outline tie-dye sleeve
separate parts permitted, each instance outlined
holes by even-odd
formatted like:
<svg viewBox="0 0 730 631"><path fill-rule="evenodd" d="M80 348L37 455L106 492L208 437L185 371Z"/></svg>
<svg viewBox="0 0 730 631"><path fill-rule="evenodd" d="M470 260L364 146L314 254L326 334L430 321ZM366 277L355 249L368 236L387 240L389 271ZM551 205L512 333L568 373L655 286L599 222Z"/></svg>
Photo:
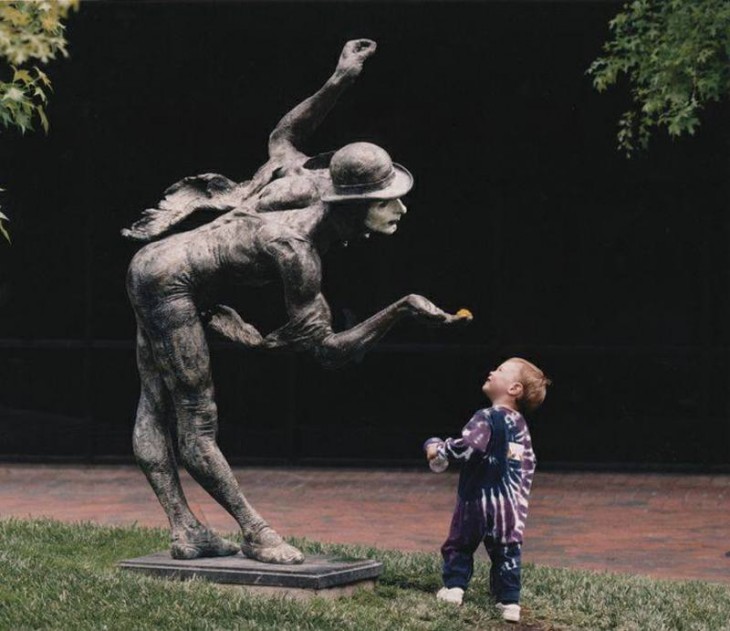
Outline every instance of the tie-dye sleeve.
<svg viewBox="0 0 730 631"><path fill-rule="evenodd" d="M485 453L491 436L491 426L489 422L489 414L487 410L479 410L470 420L463 429L461 437L457 438L448 438L443 444L443 452L449 459L458 460L467 460L476 452L481 455Z"/></svg>

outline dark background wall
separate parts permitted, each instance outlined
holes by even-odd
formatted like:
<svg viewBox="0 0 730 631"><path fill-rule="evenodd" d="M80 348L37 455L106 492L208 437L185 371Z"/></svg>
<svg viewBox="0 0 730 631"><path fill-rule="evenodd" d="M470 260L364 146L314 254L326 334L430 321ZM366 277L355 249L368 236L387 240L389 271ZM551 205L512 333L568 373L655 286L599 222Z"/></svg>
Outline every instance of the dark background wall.
<svg viewBox="0 0 730 631"><path fill-rule="evenodd" d="M219 344L213 350L223 449L234 460L406 462L418 459L423 438L457 433L474 409L486 404L479 389L488 368L516 353L534 360L555 380L545 405L531 423L542 463L726 466L730 463L730 344L728 184L728 106L710 107L696 137L673 142L657 136L648 154L628 162L615 148L616 120L629 102L626 87L601 96L584 73L608 34L607 23L620 7L614 3L170 3L88 2L68 22L71 59L51 64L54 85L49 136L3 132L0 148L2 207L12 218L13 246L0 245L0 456L131 457L131 432L138 388L133 349L134 321L124 293L124 273L135 248L118 235L170 185L185 175L213 171L243 181L265 160L266 137L283 113L322 84L333 69L343 42L354 37L373 37L380 49L307 147L312 154L361 139L379 143L416 175L417 185L408 199L409 213L396 236L352 244L325 257L325 288L339 328L364 318L407 292L423 293L448 310L469 307L477 318L467 329L442 330L403 326L360 362L336 372L325 372L305 357L243 353ZM268 331L285 320L279 287L247 291L230 300L250 320Z"/></svg>

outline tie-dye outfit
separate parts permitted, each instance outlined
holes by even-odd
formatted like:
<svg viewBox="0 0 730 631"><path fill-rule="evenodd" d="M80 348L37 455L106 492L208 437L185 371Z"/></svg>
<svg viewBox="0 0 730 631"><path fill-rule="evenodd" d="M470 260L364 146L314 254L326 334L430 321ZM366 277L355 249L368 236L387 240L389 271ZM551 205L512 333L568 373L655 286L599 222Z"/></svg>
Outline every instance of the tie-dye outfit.
<svg viewBox="0 0 730 631"><path fill-rule="evenodd" d="M444 585L449 588L456 587L466 589L473 573L473 554L482 541L492 562L490 577L491 590L498 602L519 602L520 590L521 549L529 497L536 461L526 420L520 413L498 406L478 411L463 429L461 437L446 440L438 450L450 460L463 462L459 480L458 498L448 538L442 547Z"/></svg>

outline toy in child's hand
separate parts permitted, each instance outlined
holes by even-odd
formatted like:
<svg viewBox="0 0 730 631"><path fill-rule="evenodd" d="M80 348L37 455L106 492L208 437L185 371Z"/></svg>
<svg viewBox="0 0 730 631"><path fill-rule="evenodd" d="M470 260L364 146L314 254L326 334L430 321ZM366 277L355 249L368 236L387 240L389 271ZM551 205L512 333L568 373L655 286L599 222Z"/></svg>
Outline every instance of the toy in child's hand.
<svg viewBox="0 0 730 631"><path fill-rule="evenodd" d="M437 455L438 451L438 446L444 441L440 438L436 437L431 437L425 441L423 445L423 449L426 454L427 459L431 459Z"/></svg>
<svg viewBox="0 0 730 631"><path fill-rule="evenodd" d="M470 321L474 319L474 317L472 313L469 309L463 308L462 308L457 311L455 315L459 318L466 319L464 320Z"/></svg>
<svg viewBox="0 0 730 631"><path fill-rule="evenodd" d="M442 473L448 468L449 464L447 457L441 455L437 455L429 461L429 467L433 472L438 473Z"/></svg>
<svg viewBox="0 0 730 631"><path fill-rule="evenodd" d="M427 439L423 446L428 462L430 469L436 473L440 473L446 470L449 465L448 459L446 456L439 453L439 448L443 443L442 439L435 437Z"/></svg>

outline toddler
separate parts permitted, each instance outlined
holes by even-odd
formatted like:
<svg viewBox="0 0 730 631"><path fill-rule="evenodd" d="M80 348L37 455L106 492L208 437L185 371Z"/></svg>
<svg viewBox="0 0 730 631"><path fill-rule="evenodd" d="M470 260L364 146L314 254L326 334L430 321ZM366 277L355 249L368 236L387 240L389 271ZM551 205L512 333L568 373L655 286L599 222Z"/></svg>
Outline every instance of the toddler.
<svg viewBox="0 0 730 631"><path fill-rule="evenodd" d="M483 541L491 561L490 588L503 619L512 623L520 620L521 548L530 492L536 461L526 420L523 414L536 410L543 402L550 382L539 368L524 359L515 357L506 361L490 373L481 390L492 401L492 407L477 411L462 431L461 437L445 439L431 438L424 445L427 458L433 466L442 460L463 462L458 485L458 498L447 540L442 546L444 587L437 594L438 599L460 605L473 572L473 554Z"/></svg>

